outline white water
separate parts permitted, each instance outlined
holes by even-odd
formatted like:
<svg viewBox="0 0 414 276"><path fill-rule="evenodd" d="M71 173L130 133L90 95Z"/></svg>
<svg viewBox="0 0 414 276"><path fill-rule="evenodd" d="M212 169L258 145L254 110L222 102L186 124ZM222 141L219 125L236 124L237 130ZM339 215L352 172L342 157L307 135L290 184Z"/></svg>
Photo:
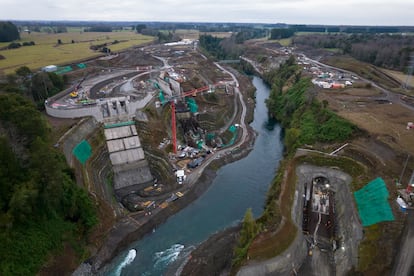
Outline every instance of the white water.
<svg viewBox="0 0 414 276"><path fill-rule="evenodd" d="M121 272L123 268L132 263L136 256L136 250L134 249L130 249L128 253L124 260L122 262L118 267L115 272L115 275L117 276L121 275Z"/></svg>
<svg viewBox="0 0 414 276"><path fill-rule="evenodd" d="M158 252L155 253L154 258L155 264L154 262L154 267L156 268L160 266L162 267L166 267L177 259L180 253L184 248L184 245L178 244L174 244L169 248L164 251Z"/></svg>

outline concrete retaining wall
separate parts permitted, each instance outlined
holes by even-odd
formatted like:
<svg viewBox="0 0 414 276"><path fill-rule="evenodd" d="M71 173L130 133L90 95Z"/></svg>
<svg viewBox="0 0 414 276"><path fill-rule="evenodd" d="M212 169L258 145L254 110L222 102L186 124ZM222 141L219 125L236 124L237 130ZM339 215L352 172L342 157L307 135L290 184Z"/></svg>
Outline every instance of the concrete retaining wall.
<svg viewBox="0 0 414 276"><path fill-rule="evenodd" d="M350 268L357 264L358 249L359 243L362 238L362 229L355 207L353 203L352 194L349 186L352 180L350 176L343 172L335 169L306 165L302 165L297 167L296 174L298 177L292 210L292 219L298 228L297 236L293 242L285 252L274 258L261 262L252 262L248 265L241 268L237 274L239 276L279 275L290 275L299 269L306 258L308 253L308 245L302 232L303 204L302 200L304 192L304 183L311 180L316 177L321 176L328 178L332 188L335 192L335 197L337 217L339 226L339 234L342 240L341 249L335 251L335 271L336 275L346 275Z"/></svg>
<svg viewBox="0 0 414 276"><path fill-rule="evenodd" d="M98 105L79 108L68 109L60 108L53 108L50 106L46 104L45 107L47 114L53 117L60 118L78 118L90 116L94 117L98 122L103 121L103 115Z"/></svg>

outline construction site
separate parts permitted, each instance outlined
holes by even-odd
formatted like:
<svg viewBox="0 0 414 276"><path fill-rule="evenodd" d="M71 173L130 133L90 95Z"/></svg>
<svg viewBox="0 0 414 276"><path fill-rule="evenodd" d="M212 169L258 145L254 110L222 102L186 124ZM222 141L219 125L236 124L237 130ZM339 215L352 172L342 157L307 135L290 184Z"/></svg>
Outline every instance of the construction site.
<svg viewBox="0 0 414 276"><path fill-rule="evenodd" d="M94 265L97 269L119 252L125 236L129 240L140 237L162 221L155 218L156 214L172 214L187 204L185 198L195 196L191 190L204 169L211 163L242 156L240 146L245 140L243 134L250 129L242 122L251 120L251 109L245 116L239 97L252 109L254 102L254 93L247 77L214 63L195 50L194 44L149 46L135 49L109 58L91 61L85 70L72 73L73 86L47 101L46 110L49 115L69 119L91 116L80 121L58 146L62 147L70 164L87 174L77 174L78 179L88 179L89 190L100 194L109 210L120 217L128 210L128 216L122 219L119 227L113 228L104 246L94 258ZM383 249L392 247L398 243L397 237L403 226L402 203L396 203L397 198L403 198L408 210L413 194L410 188L404 188L410 181L407 174L413 166L407 154L414 154L411 125L413 111L409 104L410 96L395 96L382 87L362 85L368 81L356 75L341 73L298 55L307 72L315 75L318 80L317 96L320 101L326 101L332 110L355 124L368 134L358 136L337 154L356 160L366 169L366 176L358 181L367 183L381 174L389 191L392 211L397 222L389 222L390 227L382 229L378 239ZM319 267L313 260L322 260L328 274L344 272L358 264L358 246L363 238L363 227L356 208L345 208L353 198L349 187L352 181L335 168L308 167L300 170L298 219L307 249L303 269ZM272 44L251 44L244 57L248 61L253 61L262 72L278 66L291 53ZM85 138L93 150L85 159L79 158L73 151ZM343 74L343 85L326 89L323 82ZM257 62L256 53L271 56L267 64ZM388 265L392 263L393 251L386 251L384 258ZM333 145L319 145L318 150L329 151ZM406 159L407 170L400 173Z"/></svg>
<svg viewBox="0 0 414 276"><path fill-rule="evenodd" d="M217 151L233 146L239 137L240 113L235 104L237 97L235 91L237 80L228 73L195 51L192 44L178 45L174 47L159 45L140 49L140 54L150 60L145 67L140 64L129 64L123 55L118 55L110 59L98 60L93 62L111 64L107 68L90 64L88 72L83 72L84 77L79 81L75 81L71 88L46 101L46 111L54 117L71 118L90 116L103 125L106 146L113 173L113 189L118 201L130 211L146 214L145 210L157 206L166 207L169 201L180 198L185 185L191 177L187 177ZM122 68L113 68L122 60Z"/></svg>

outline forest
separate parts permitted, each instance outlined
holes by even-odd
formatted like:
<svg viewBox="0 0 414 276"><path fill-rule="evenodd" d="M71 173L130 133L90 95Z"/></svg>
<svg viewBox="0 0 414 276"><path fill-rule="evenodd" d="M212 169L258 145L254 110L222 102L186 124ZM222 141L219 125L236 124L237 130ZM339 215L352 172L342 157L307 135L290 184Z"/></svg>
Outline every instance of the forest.
<svg viewBox="0 0 414 276"><path fill-rule="evenodd" d="M292 42L295 46L313 48L334 49L338 49L344 54L348 54L361 61L370 63L377 66L389 69L403 71L407 69L407 65L409 61L410 54L414 49L414 37L412 36L397 34L350 34L308 34L310 35L295 36L292 40Z"/></svg>
<svg viewBox="0 0 414 276"><path fill-rule="evenodd" d="M240 44L250 35L246 34L245 36L237 34L232 36L228 38L220 38L215 36L209 35L200 35L199 40L200 45L205 51L209 56L218 60L233 59L238 59L243 53L244 47Z"/></svg>
<svg viewBox="0 0 414 276"><path fill-rule="evenodd" d="M55 148L51 145L50 128L42 115L31 101L15 93L2 93L0 97L0 226L0 275L32 275L36 274L52 253L56 254L63 249L63 243L70 243L82 253L81 244L88 232L97 222L96 210L86 191L75 184L74 171L67 166L64 156Z"/></svg>
<svg viewBox="0 0 414 276"><path fill-rule="evenodd" d="M269 110L270 115L276 118L282 125L285 129L285 136L284 140L287 153L294 152L296 148L305 144L314 144L317 142L341 142L347 140L354 134L356 127L349 122L343 119L328 109L328 102L325 101L321 103L316 99L316 92L309 78L302 77L292 55L278 70L271 71L264 77L267 82L272 84L272 90L266 103ZM290 87L287 89L283 88Z"/></svg>

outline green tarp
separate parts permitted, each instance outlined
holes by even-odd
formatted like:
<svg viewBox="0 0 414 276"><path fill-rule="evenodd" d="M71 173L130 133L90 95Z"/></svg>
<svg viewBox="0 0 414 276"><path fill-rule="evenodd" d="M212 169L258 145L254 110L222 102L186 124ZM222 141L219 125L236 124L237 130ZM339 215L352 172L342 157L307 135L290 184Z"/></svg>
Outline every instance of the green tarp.
<svg viewBox="0 0 414 276"><path fill-rule="evenodd" d="M229 130L231 133L235 133L237 129L235 125L231 125L229 128Z"/></svg>
<svg viewBox="0 0 414 276"><path fill-rule="evenodd" d="M84 165L91 155L92 152L90 144L85 140L82 140L73 150L72 152L79 161L81 163Z"/></svg>
<svg viewBox="0 0 414 276"><path fill-rule="evenodd" d="M105 129L119 127L124 126L133 125L136 123L133 121L125 121L127 122L123 122L112 124L105 124L104 127Z"/></svg>
<svg viewBox="0 0 414 276"><path fill-rule="evenodd" d="M71 66L65 66L63 67L58 67L57 71L54 73L59 74L63 74L69 72L73 70Z"/></svg>
<svg viewBox="0 0 414 276"><path fill-rule="evenodd" d="M159 98L162 105L163 103L163 106L166 102L165 97L162 90L159 90Z"/></svg>
<svg viewBox="0 0 414 276"><path fill-rule="evenodd" d="M362 222L362 226L368 226L384 221L393 221L394 217L390 206L388 202L389 193L386 186L385 181L381 178L376 178L370 182L358 191L354 192L354 196L356 201L358 212Z"/></svg>
<svg viewBox="0 0 414 276"><path fill-rule="evenodd" d="M186 98L186 101L189 107L191 113L196 113L198 110L198 106L193 98Z"/></svg>

